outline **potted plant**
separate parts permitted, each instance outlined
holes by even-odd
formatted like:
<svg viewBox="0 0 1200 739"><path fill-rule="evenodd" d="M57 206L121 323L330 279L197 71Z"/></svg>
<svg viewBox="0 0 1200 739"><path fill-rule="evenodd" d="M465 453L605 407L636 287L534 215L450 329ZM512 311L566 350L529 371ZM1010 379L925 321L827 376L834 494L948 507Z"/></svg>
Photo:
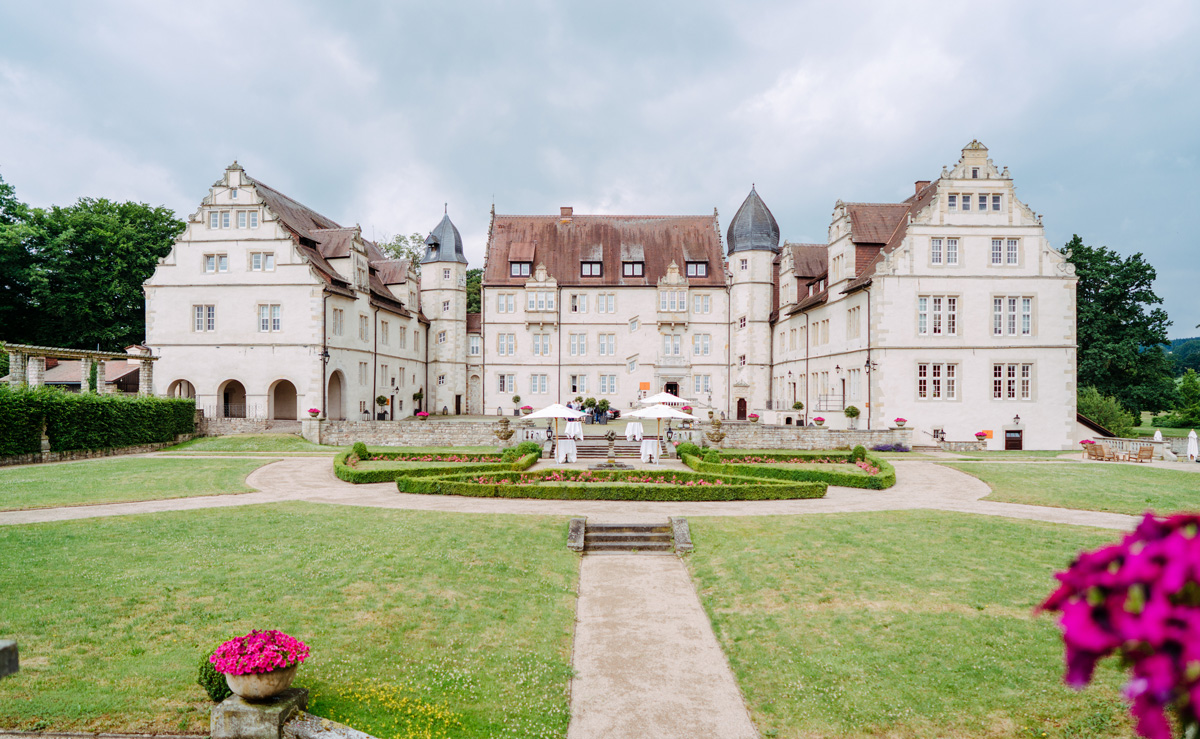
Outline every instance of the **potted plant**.
<svg viewBox="0 0 1200 739"><path fill-rule="evenodd" d="M708 417L710 421L714 418L715 414L715 410L709 410L707 413Z"/></svg>
<svg viewBox="0 0 1200 739"><path fill-rule="evenodd" d="M307 410L307 412L311 418L317 418L321 413L320 409L316 408L311 408Z"/></svg>
<svg viewBox="0 0 1200 739"><path fill-rule="evenodd" d="M607 424L608 416L608 411L610 407L610 401L606 399L601 399L596 403L595 410L598 422L602 424Z"/></svg>
<svg viewBox="0 0 1200 739"><path fill-rule="evenodd" d="M797 401L793 403L792 408L794 410L799 411L804 409L804 405L801 401Z"/></svg>
<svg viewBox="0 0 1200 739"><path fill-rule="evenodd" d="M423 421L427 421L429 417L429 412L421 411L415 414L419 419Z"/></svg>
<svg viewBox="0 0 1200 739"><path fill-rule="evenodd" d="M823 426L825 419L819 416L812 419L815 424L819 427Z"/></svg>
<svg viewBox="0 0 1200 739"><path fill-rule="evenodd" d="M511 398L514 405L514 406L518 406L519 405L521 401L521 397L519 395L515 395Z"/></svg>
<svg viewBox="0 0 1200 739"><path fill-rule="evenodd" d="M520 408L522 414L527 415L533 412L533 407L529 405L525 405Z"/></svg>
<svg viewBox="0 0 1200 739"><path fill-rule="evenodd" d="M987 437L987 433L983 431L978 431L974 435L978 441L984 441Z"/></svg>
<svg viewBox="0 0 1200 739"><path fill-rule="evenodd" d="M691 413L693 409L690 405L685 405L681 407L681 412Z"/></svg>
<svg viewBox="0 0 1200 739"><path fill-rule="evenodd" d="M260 700L279 694L290 685L299 666L309 656L309 648L303 642L277 630L261 631L255 630L246 635L221 644L209 659L214 668L224 675L231 691L243 698L254 700Z"/></svg>
<svg viewBox="0 0 1200 739"><path fill-rule="evenodd" d="M894 419L894 422L898 428L904 428L907 421L905 418L898 417Z"/></svg>
<svg viewBox="0 0 1200 739"><path fill-rule="evenodd" d="M757 414L750 413L748 416L749 421L753 423L758 423L760 418L761 417Z"/></svg>
<svg viewBox="0 0 1200 739"><path fill-rule="evenodd" d="M574 400L575 404L582 405L584 400L585 399L581 396L576 396Z"/></svg>

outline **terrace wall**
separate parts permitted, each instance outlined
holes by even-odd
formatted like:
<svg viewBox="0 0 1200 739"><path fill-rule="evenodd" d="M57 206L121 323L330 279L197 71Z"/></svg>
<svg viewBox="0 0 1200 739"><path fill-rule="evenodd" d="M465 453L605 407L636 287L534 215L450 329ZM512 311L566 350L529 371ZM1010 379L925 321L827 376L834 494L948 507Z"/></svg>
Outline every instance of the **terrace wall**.
<svg viewBox="0 0 1200 739"><path fill-rule="evenodd" d="M727 433L720 447L728 449L781 449L808 450L831 449L861 445L869 449L876 445L889 444L902 444L911 448L913 428L892 428L875 430L853 429L833 429L826 427L815 427L766 425L759 423L725 423L721 430Z"/></svg>

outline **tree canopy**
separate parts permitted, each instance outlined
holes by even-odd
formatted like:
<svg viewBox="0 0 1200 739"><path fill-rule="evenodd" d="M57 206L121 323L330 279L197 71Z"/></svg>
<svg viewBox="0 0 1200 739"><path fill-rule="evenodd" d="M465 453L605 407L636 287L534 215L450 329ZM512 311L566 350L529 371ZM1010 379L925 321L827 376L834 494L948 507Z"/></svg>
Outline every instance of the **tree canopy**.
<svg viewBox="0 0 1200 739"><path fill-rule="evenodd" d="M425 237L415 232L407 236L400 234L393 236L385 236L376 243L377 247L390 259L409 259L419 276L421 268L420 260L424 256L425 248L424 243Z"/></svg>
<svg viewBox="0 0 1200 739"><path fill-rule="evenodd" d="M30 208L17 201L12 189L0 179L0 324L3 328L3 338L12 342L117 351L145 339L145 318L143 282L151 276L159 259L167 255L184 225L170 209L138 203L85 198L68 207Z"/></svg>
<svg viewBox="0 0 1200 739"><path fill-rule="evenodd" d="M1173 407L1176 393L1171 360L1162 349L1170 322L1165 311L1155 306L1163 302L1152 290L1156 272L1140 252L1125 259L1106 247L1087 247L1077 234L1066 245L1067 260L1075 266L1077 278L1077 375L1079 387L1093 386L1103 396L1114 397L1136 417L1143 411L1161 411Z"/></svg>
<svg viewBox="0 0 1200 739"><path fill-rule="evenodd" d="M466 309L467 313L481 313L481 286L483 271L481 268L470 269L466 273L466 299L467 305Z"/></svg>

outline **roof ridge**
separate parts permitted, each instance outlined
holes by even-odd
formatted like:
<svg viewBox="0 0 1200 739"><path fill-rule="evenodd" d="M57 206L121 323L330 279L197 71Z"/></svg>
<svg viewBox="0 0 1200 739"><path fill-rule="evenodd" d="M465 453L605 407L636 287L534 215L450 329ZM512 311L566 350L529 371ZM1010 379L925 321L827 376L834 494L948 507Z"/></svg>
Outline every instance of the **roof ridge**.
<svg viewBox="0 0 1200 739"><path fill-rule="evenodd" d="M497 213L495 218L544 218L556 220L567 218L573 219L582 218L654 218L658 219L681 218L693 218L711 220L711 214L698 215L694 214L641 215L637 214L574 214L570 216L565 216L549 214L501 214Z"/></svg>
<svg viewBox="0 0 1200 739"><path fill-rule="evenodd" d="M264 188L300 208L310 212L332 223L337 223L337 221L325 215L289 196L277 189L247 174L246 177L251 183ZM340 226L338 228L345 228Z"/></svg>
<svg viewBox="0 0 1200 739"><path fill-rule="evenodd" d="M905 202L896 203L874 202L853 202L843 201L843 205L856 205L879 206L884 206L907 207Z"/></svg>

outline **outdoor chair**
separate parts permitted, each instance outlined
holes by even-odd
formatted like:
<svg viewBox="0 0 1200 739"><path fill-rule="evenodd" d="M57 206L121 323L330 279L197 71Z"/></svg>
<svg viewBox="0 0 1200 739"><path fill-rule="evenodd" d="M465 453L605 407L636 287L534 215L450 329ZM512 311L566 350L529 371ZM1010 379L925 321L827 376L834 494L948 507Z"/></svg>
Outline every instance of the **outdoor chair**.
<svg viewBox="0 0 1200 739"><path fill-rule="evenodd" d="M1120 461L1118 456L1107 444L1099 444L1100 448L1100 459L1103 461Z"/></svg>
<svg viewBox="0 0 1200 739"><path fill-rule="evenodd" d="M1153 448L1148 446L1143 446L1138 449L1136 456L1129 456L1128 460L1140 463L1143 462L1149 462L1152 460Z"/></svg>
<svg viewBox="0 0 1200 739"><path fill-rule="evenodd" d="M1084 445L1085 455L1088 460L1102 461L1101 450L1099 444L1089 444Z"/></svg>

